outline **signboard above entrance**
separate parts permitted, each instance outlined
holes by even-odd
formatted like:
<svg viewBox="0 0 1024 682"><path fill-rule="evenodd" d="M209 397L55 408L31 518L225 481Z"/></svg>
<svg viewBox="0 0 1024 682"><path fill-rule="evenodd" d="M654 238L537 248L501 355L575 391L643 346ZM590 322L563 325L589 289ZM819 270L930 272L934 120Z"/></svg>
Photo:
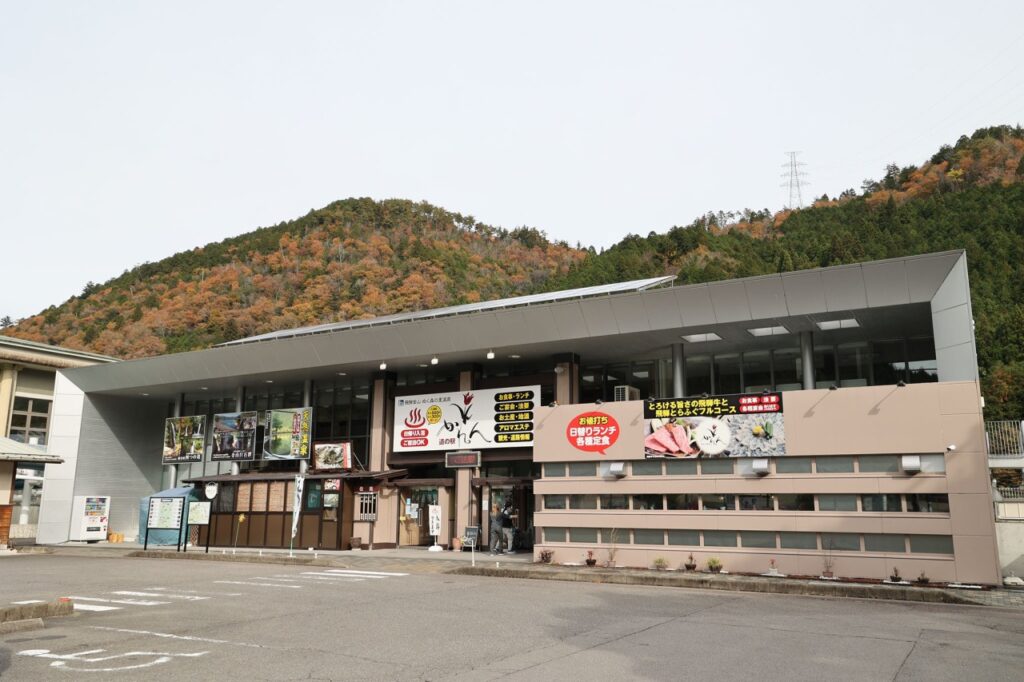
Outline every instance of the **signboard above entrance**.
<svg viewBox="0 0 1024 682"><path fill-rule="evenodd" d="M411 452L449 449L453 447L495 448L530 446L534 437L534 412L540 398L540 385L494 389L484 389L460 392L403 396L395 399L395 411L393 441L395 452Z"/></svg>

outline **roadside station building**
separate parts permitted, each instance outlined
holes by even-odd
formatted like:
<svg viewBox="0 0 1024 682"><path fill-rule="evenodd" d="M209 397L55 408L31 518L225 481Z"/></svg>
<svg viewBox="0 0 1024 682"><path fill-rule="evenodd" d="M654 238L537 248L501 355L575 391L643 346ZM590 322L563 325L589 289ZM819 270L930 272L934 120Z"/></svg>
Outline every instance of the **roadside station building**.
<svg viewBox="0 0 1024 682"><path fill-rule="evenodd" d="M330 549L450 544L474 526L487 541L490 506L510 504L521 546L564 563L582 563L588 555L623 566L679 565L716 558L731 572L766 572L772 562L784 574L883 578L895 568L912 579L922 572L935 581L994 584L1000 582L965 254L950 252L681 287L667 277L269 333L201 351L64 371L57 378L50 450L65 461L47 466L38 540L53 543L68 540L74 496L109 495L111 530L138 535L138 498L175 485L218 483L209 529L212 545L288 547L295 504L300 507L295 547ZM294 494L298 473L304 473L301 496Z"/></svg>

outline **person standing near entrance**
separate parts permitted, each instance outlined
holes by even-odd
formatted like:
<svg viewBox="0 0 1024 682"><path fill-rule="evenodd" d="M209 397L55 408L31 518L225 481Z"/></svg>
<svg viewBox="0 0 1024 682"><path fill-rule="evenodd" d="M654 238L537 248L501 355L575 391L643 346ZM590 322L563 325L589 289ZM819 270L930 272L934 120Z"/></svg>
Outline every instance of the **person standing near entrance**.
<svg viewBox="0 0 1024 682"><path fill-rule="evenodd" d="M502 554L502 538L504 514L498 504L494 503L491 508L490 521L489 545L491 554Z"/></svg>
<svg viewBox="0 0 1024 682"><path fill-rule="evenodd" d="M502 528L506 543L506 552L510 554L514 553L513 545L514 533L511 503L509 499L506 503L502 511Z"/></svg>

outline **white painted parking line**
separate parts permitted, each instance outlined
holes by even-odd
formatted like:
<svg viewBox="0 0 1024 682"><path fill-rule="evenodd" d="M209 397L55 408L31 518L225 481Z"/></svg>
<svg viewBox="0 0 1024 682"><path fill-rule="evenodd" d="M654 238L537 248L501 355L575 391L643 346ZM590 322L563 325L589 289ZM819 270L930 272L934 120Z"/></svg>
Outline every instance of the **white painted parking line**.
<svg viewBox="0 0 1024 682"><path fill-rule="evenodd" d="M213 582L220 584L226 584L245 585L267 587L277 587L301 589L302 585L294 585L274 583L267 583L244 581L239 581L219 580Z"/></svg>
<svg viewBox="0 0 1024 682"><path fill-rule="evenodd" d="M376 576L355 576L341 575L319 572L304 572L300 574L308 579L320 579L332 581L358 580L362 580L366 578L373 578Z"/></svg>
<svg viewBox="0 0 1024 682"><path fill-rule="evenodd" d="M214 592L212 593L186 589L179 589L175 588L174 592L186 594L204 595L217 597L222 596L242 596L244 593ZM141 589L152 591L165 591L169 589L165 587L146 587Z"/></svg>
<svg viewBox="0 0 1024 682"><path fill-rule="evenodd" d="M369 577L369 576L390 577L404 577L410 575L407 573L387 572L371 571L366 571L350 569L328 569L328 573L359 575Z"/></svg>
<svg viewBox="0 0 1024 682"><path fill-rule="evenodd" d="M131 634L147 635L160 638L164 638L187 641L193 641L209 643L227 644L241 647L260 648L265 648L263 645L200 637L148 631L142 630L128 629L98 626L88 626L93 629Z"/></svg>
<svg viewBox="0 0 1024 682"><path fill-rule="evenodd" d="M42 603L46 602L43 600L25 600L21 601L10 602L15 605L24 605Z"/></svg>
<svg viewBox="0 0 1024 682"><path fill-rule="evenodd" d="M113 599L89 597L77 596L71 596L70 599L77 601L85 601L107 603L141 606L148 606L165 605L171 603L166 601L137 600L129 599Z"/></svg>
<svg viewBox="0 0 1024 682"><path fill-rule="evenodd" d="M111 594L138 597L157 597L171 599L178 599L192 601L208 600L210 597L205 596L189 595L174 594L163 592L119 591L115 591Z"/></svg>
<svg viewBox="0 0 1024 682"><path fill-rule="evenodd" d="M99 612L116 610L120 610L122 607L112 606L106 606L97 604L81 603L74 603L74 611L88 611Z"/></svg>

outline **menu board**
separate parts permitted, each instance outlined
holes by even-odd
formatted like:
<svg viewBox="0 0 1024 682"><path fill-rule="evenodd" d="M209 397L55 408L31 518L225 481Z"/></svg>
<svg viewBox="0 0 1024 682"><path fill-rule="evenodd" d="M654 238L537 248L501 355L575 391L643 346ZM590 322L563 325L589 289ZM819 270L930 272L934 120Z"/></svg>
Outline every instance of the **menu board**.
<svg viewBox="0 0 1024 682"><path fill-rule="evenodd" d="M211 461L250 461L255 459L258 417L255 411L220 414L215 414L213 418L213 440Z"/></svg>
<svg viewBox="0 0 1024 682"><path fill-rule="evenodd" d="M162 455L162 463L169 464L184 462L202 462L204 453L206 418L204 414L199 416L177 417L166 419Z"/></svg>
<svg viewBox="0 0 1024 682"><path fill-rule="evenodd" d="M644 450L646 458L749 457L781 456L786 454L782 393L765 392L760 394L736 394L647 400L644 404L645 431Z"/></svg>
<svg viewBox="0 0 1024 682"><path fill-rule="evenodd" d="M151 529L181 529L185 497L150 497L149 502L149 509L147 527Z"/></svg>
<svg viewBox="0 0 1024 682"><path fill-rule="evenodd" d="M190 501L188 509L188 524L197 526L204 525L209 525L212 503L208 501Z"/></svg>
<svg viewBox="0 0 1024 682"><path fill-rule="evenodd" d="M393 446L394 452L409 452L471 448L501 448L530 446L534 438L534 409L540 400L540 385L476 390L471 391L403 396L395 399Z"/></svg>
<svg viewBox="0 0 1024 682"><path fill-rule="evenodd" d="M290 460L309 459L311 447L312 407L269 410L267 413L263 444L263 459Z"/></svg>

